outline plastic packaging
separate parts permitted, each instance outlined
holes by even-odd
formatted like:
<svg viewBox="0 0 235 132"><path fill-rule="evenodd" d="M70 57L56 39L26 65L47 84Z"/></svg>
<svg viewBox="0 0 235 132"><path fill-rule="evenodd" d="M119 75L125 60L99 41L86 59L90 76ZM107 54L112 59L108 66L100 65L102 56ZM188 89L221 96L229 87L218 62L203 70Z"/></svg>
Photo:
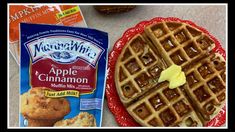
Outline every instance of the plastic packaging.
<svg viewBox="0 0 235 132"><path fill-rule="evenodd" d="M102 114L106 76L108 41L108 34L94 29L52 25L32 24L21 23L20 28L21 35L20 38L21 49L20 82L20 127L33 126L80 127L100 127L102 120Z"/></svg>

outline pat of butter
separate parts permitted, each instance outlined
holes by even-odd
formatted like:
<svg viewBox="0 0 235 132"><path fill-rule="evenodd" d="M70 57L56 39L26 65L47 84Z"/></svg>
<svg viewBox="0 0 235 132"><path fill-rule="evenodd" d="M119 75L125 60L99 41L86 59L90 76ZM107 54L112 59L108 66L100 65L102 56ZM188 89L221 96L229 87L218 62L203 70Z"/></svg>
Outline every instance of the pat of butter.
<svg viewBox="0 0 235 132"><path fill-rule="evenodd" d="M172 65L168 68L162 71L160 75L160 77L158 81L158 82L169 81L169 88L172 89L182 85L186 83L186 78L184 72L182 72L182 68L181 67L174 64Z"/></svg>
<svg viewBox="0 0 235 132"><path fill-rule="evenodd" d="M170 89L172 89L182 85L186 83L186 78L184 72L180 72L180 74L179 75L174 77L175 78L171 78L169 86Z"/></svg>

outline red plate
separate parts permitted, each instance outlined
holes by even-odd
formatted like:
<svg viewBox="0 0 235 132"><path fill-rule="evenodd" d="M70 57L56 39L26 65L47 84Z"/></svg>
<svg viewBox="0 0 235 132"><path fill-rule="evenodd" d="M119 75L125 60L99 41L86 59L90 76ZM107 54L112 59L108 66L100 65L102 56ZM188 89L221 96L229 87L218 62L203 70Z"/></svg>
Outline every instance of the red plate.
<svg viewBox="0 0 235 132"><path fill-rule="evenodd" d="M124 32L123 36L118 40L116 42L113 48L109 54L108 67L108 72L106 88L106 96L108 104L108 106L110 110L113 114L118 124L121 126L129 127L140 126L129 114L121 102L117 93L114 80L115 66L116 61L122 50L122 49L129 40L137 34L143 32L145 27L148 25L156 23L163 21L168 21L183 22L188 24L196 28L197 28L211 37L214 41L216 45L214 49L215 52L220 53L226 60L226 55L225 51L221 46L218 40L210 34L207 30L203 28L198 26L192 22L187 20L182 20L178 18L171 17L165 18L160 17L156 17L151 20L147 21L143 21L139 23L134 27L130 28ZM206 126L218 127L224 124L226 120L226 107L224 106L223 108L217 116L209 122Z"/></svg>

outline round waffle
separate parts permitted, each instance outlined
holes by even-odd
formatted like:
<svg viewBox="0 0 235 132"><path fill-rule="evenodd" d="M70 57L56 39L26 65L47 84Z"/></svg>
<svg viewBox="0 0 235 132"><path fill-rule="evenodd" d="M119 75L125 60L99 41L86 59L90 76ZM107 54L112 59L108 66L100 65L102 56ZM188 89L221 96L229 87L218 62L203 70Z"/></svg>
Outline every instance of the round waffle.
<svg viewBox="0 0 235 132"><path fill-rule="evenodd" d="M186 23L180 22L171 22L164 21L154 24L148 25L143 33L135 35L133 38L128 41L117 60L115 68L115 83L119 97L129 113L135 120L143 126L203 126L217 114L225 103L225 73L225 60L220 55L213 52L213 48L215 47L214 41L207 35L198 29ZM183 86L173 89L168 89L168 82L158 83L158 79L162 70L163 70L173 64L180 65L185 73L187 82Z"/></svg>

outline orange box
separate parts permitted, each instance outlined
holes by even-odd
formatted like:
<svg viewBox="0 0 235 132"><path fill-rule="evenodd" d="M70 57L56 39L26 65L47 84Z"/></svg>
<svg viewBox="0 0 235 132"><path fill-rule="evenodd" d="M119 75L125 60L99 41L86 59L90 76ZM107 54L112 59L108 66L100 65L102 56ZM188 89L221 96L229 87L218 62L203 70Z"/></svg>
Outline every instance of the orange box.
<svg viewBox="0 0 235 132"><path fill-rule="evenodd" d="M86 23L84 19L81 11L79 7L80 6L74 5L9 5L9 43L10 51L18 64L20 64L19 59L20 61L19 42L19 23L29 23L46 24L61 25L68 26L72 26L87 27Z"/></svg>

